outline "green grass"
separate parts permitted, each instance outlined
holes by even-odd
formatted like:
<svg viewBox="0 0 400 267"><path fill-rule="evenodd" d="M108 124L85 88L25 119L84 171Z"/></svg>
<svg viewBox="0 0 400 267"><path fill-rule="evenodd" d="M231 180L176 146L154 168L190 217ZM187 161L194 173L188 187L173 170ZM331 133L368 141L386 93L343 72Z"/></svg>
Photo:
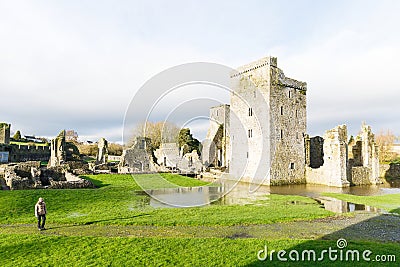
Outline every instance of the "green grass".
<svg viewBox="0 0 400 267"><path fill-rule="evenodd" d="M106 224L129 225L157 225L161 226L182 225L224 225L261 224L299 220L309 220L333 215L333 213L325 210L315 201L306 197L292 196L270 195L268 200L246 205L234 205L230 206L212 205L203 207L170 209L154 208L149 205L150 199L141 189L130 175L112 175L107 174L101 175L87 176L100 188L96 189L52 190L28 190L0 191L0 224L27 223L34 223L33 206L39 197L43 197L46 201L49 213L47 222L58 224ZM173 175L165 175L165 178L185 186L205 183L191 178Z"/></svg>
<svg viewBox="0 0 400 267"><path fill-rule="evenodd" d="M318 203L308 197L281 195L269 195L266 200L258 200L252 204L227 206L213 205L198 208L156 209L149 206L150 199L130 175L119 175L101 174L85 176L96 184L97 189L53 190L30 190L0 191L0 224L11 224L11 226L3 226L0 236L0 266L174 266L336 266L370 266L371 262L332 262L327 260L320 262L287 262L283 264L277 260L261 262L257 259L257 252L267 245L269 251L284 249L288 251L295 249L299 251L313 249L318 253L330 247L336 249L336 240L315 240L293 239L293 233L285 233L286 239L279 235L279 229L274 228L270 231L278 231L277 237L266 240L264 235L260 238L236 238L235 234L247 233L241 226L256 224L263 229L268 227L268 223L308 220L330 216L334 213L322 209ZM347 249L371 250L375 254L396 255L397 263L387 263L381 266L398 266L400 243L354 242L349 241ZM163 174L165 181L154 175L138 175L135 179L154 180L146 184L158 188L165 186L203 186L205 182L177 175ZM34 229L35 220L33 212L33 206L39 196L44 197L48 208L47 225L51 230L39 232ZM191 231L200 231L210 226L222 230L231 225L237 225L225 234L211 237L187 238ZM132 227L131 231L138 233L141 226L146 231L153 228L157 236L147 237L130 237L132 233L126 233L126 225L141 225ZM390 206L394 209L398 206L399 195L389 195L391 199L380 198L372 200ZM185 236L177 237L174 225L180 225L188 231ZM328 194L337 198L349 196L338 194ZM307 238L301 234L296 238ZM168 235L162 232L168 230ZM373 266L379 266L375 261Z"/></svg>
<svg viewBox="0 0 400 267"><path fill-rule="evenodd" d="M361 196L345 194L333 193L324 193L324 195L336 198L342 200L358 204L362 204L375 207L380 208L388 212L400 214L400 194L391 194L375 196Z"/></svg>
<svg viewBox="0 0 400 267"><path fill-rule="evenodd" d="M84 155L83 160L87 163L96 161L96 158L95 157L85 156Z"/></svg>
<svg viewBox="0 0 400 267"><path fill-rule="evenodd" d="M274 250L278 251L283 249L287 251L294 249L300 251L314 249L319 256L321 251L330 247L336 248L336 241L282 240L244 239L200 238L191 239L187 238L126 238L78 237L48 236L47 235L0 235L1 240L0 247L0 258L3 266L175 266L289 266L339 266L370 266L371 262L347 262L329 261L327 255L323 262L279 262L275 254L274 261L259 261L256 253L267 245L268 251ZM398 261L399 256L399 244L387 243L349 242L347 249L357 249L361 251L368 249L373 251L373 255L395 255ZM392 262L381 266L399 266ZM375 261L374 266L379 266Z"/></svg>
<svg viewBox="0 0 400 267"><path fill-rule="evenodd" d="M200 181L196 179L175 174L165 173L158 174L145 174L133 175L136 182L144 189L151 189L170 188L185 187L189 187L204 186L209 184L209 182Z"/></svg>

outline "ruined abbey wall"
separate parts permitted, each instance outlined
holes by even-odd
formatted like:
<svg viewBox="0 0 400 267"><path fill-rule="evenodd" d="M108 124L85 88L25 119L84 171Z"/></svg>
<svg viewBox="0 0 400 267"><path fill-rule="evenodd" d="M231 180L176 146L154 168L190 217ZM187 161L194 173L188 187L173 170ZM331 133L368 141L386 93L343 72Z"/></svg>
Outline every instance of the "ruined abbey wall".
<svg viewBox="0 0 400 267"><path fill-rule="evenodd" d="M319 184L338 187L348 187L350 184L347 178L347 127L343 124L342 126L338 126L331 130L326 131L322 138L318 136L312 143L310 138L306 137L305 141L306 143L306 152L309 156L308 163L309 163L306 167L306 183ZM322 149L320 148L322 143Z"/></svg>
<svg viewBox="0 0 400 267"><path fill-rule="evenodd" d="M0 144L9 144L10 142L10 131L11 125L7 123L0 123Z"/></svg>
<svg viewBox="0 0 400 267"><path fill-rule="evenodd" d="M202 161L205 166L229 167L230 151L230 106L225 104L218 106L210 108L210 124L205 141L203 142L202 157Z"/></svg>
<svg viewBox="0 0 400 267"><path fill-rule="evenodd" d="M375 185L381 183L380 178L378 152L370 126L362 125L360 133L352 143L348 141L347 127L343 125L328 131L322 137L318 137L309 138L307 135L305 140L306 156L306 179L307 183L318 184L340 187L347 187L351 185Z"/></svg>

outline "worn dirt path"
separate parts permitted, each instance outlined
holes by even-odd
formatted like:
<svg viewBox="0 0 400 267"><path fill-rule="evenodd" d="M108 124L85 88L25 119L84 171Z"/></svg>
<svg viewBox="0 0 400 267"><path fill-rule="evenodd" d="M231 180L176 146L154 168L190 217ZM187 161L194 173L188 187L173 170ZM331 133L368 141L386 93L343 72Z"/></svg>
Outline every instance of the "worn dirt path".
<svg viewBox="0 0 400 267"><path fill-rule="evenodd" d="M277 223L262 225L222 226L136 226L100 225L95 224L89 225L56 225L48 223L48 229L44 231L38 231L34 224L24 224L0 225L0 234L31 234L65 236L91 236L114 237L167 237L208 238L212 237L223 238L251 238L274 239L320 239L335 240L339 238L345 238L349 240L379 241L384 242L388 241L400 243L400 216L385 214L360 212L356 212L351 216L338 216L310 221L301 221L285 223Z"/></svg>

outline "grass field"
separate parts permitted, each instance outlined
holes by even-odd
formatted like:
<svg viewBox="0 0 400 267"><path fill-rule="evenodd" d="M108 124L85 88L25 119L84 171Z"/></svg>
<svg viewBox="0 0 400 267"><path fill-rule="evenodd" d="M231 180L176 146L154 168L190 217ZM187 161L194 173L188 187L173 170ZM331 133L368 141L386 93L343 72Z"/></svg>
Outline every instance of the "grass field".
<svg viewBox="0 0 400 267"><path fill-rule="evenodd" d="M347 266L371 266L371 262L360 262L332 261L326 256L324 261L280 262L275 255L274 260L259 261L256 254L267 245L268 251L278 251L283 249L289 251L294 249L300 251L314 249L319 257L322 250L332 247L336 248L336 241L282 240L244 239L198 238L194 239L184 238L130 238L74 237L31 235L0 235L3 242L0 245L0 262L4 261L2 266L290 266ZM374 255L391 255L398 250L398 245L392 244L380 244L378 248L375 243L359 242L357 244L349 243L347 247L362 251L373 248ZM375 262L373 266L399 266L392 262L388 262L382 265ZM396 257L400 256L398 251Z"/></svg>
<svg viewBox="0 0 400 267"><path fill-rule="evenodd" d="M85 176L94 182L98 189L63 190L40 190L0 191L0 213L5 215L0 218L0 224L19 223L32 223L35 219L33 215L33 206L39 197L44 197L49 211L48 218L49 222L65 224L94 224L145 225L223 225L256 224L279 222L326 217L334 214L321 208L319 204L311 199L299 196L291 196L271 195L268 200L246 205L236 205L226 206L214 205L192 208L169 209L154 208L148 205L150 200L147 195L143 194L140 187L130 175L106 175ZM165 174L164 177L174 185L161 180L157 176L152 187L157 188L167 186L176 187L176 184L182 186L200 186L208 183L194 179L177 175ZM147 179L152 179L151 175L142 175Z"/></svg>
<svg viewBox="0 0 400 267"><path fill-rule="evenodd" d="M204 186L206 182L177 175L163 174L164 180L152 175L137 176L133 179L131 175L102 175L89 175L84 177L93 181L98 189L0 191L0 222L3 226L0 230L0 266L190 266L288 266L277 260L261 262L257 258L257 252L268 244L268 250L293 249L299 250L312 249L319 251L336 246L336 242L331 240L314 240L301 237L296 233L285 233L285 238L279 237L279 223L286 224L290 222L325 218L334 214L321 208L317 202L310 198L298 196L268 195L268 199L245 205L214 205L192 208L154 208L149 205L150 199L134 180L151 179L145 185L154 188L185 186ZM399 243L358 242L354 243L349 242L349 247L360 249L373 249L374 253L398 255ZM39 197L44 197L48 207L47 226L51 230L39 232L35 228L35 218L33 214L33 206ZM258 238L249 238L240 235L242 227L257 227L261 233L268 230L268 225L274 225L271 231L277 231L276 238L264 239L261 234ZM290 262L290 266L337 266L337 262L325 261L319 262ZM196 231L210 231L203 236L194 234ZM341 262L340 266L354 266L352 262ZM212 231L227 231L228 234L214 233ZM356 266L367 266L367 263L360 263ZM390 263L381 266L398 266ZM181 229L182 236L175 235ZM195 238L187 238L192 235L199 236ZM132 236L128 230L137 234Z"/></svg>

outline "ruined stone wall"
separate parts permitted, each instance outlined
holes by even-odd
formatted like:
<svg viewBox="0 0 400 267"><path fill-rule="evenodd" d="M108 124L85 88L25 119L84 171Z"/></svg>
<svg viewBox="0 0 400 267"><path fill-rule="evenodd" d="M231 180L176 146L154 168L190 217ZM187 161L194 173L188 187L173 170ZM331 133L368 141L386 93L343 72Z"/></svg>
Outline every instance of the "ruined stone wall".
<svg viewBox="0 0 400 267"><path fill-rule="evenodd" d="M181 172L185 173L194 173L196 174L201 172L203 168L203 165L200 159L196 150L191 151L193 152L187 153L180 159L180 160L177 165L177 166Z"/></svg>
<svg viewBox="0 0 400 267"><path fill-rule="evenodd" d="M48 146L25 145L8 144L0 144L0 152L8 152L8 162L14 162L37 161L45 161L49 160L50 154L50 147Z"/></svg>
<svg viewBox="0 0 400 267"><path fill-rule="evenodd" d="M211 165L216 166L226 167L229 165L230 153L230 142L229 144L230 136L230 106L225 104L210 108L210 125L205 139L202 144L203 145L202 154L202 159L203 163L207 166ZM220 162L218 165L218 161Z"/></svg>
<svg viewBox="0 0 400 267"><path fill-rule="evenodd" d="M174 143L161 143L160 148L154 151L154 154L157 159L157 164L161 166L168 167L176 167L180 160L181 159L178 144Z"/></svg>
<svg viewBox="0 0 400 267"><path fill-rule="evenodd" d="M0 144L9 144L10 142L10 132L11 124L4 123L0 123Z"/></svg>
<svg viewBox="0 0 400 267"><path fill-rule="evenodd" d="M94 186L92 182L81 178L67 171L68 166L59 166L40 169L40 162L27 162L25 163L12 164L5 167L4 175L4 179L9 189L13 190L36 189L63 189L86 188L93 188Z"/></svg>
<svg viewBox="0 0 400 267"><path fill-rule="evenodd" d="M350 181L352 185L369 185L373 184L370 179L372 173L371 172L371 168L367 167L359 166L355 167L352 167L351 170L351 174Z"/></svg>
<svg viewBox="0 0 400 267"><path fill-rule="evenodd" d="M238 176L244 168L243 179L249 181L257 179L256 183L271 184L275 185L282 184L305 183L305 168L304 141L303 137L306 131L306 83L285 77L284 72L277 67L277 58L267 57L239 68L237 73L233 75L235 93L231 95L231 133L232 163L230 172L232 176Z"/></svg>
<svg viewBox="0 0 400 267"><path fill-rule="evenodd" d="M322 137L318 136L309 139L310 145L310 151L309 155L310 159L308 165L309 163L309 167L313 168L317 168L321 167L324 163L324 152L323 148L324 140Z"/></svg>
<svg viewBox="0 0 400 267"><path fill-rule="evenodd" d="M363 124L361 128L361 132L355 139L352 146L348 149L352 151L351 156L353 158L349 158L348 175L348 179L352 184L357 185L364 185L373 184L373 185L381 183L380 179L378 148L375 142L375 138L370 126Z"/></svg>
<svg viewBox="0 0 400 267"><path fill-rule="evenodd" d="M153 161L152 155L149 149L150 145L150 139L143 137L137 137L132 147L123 151L120 162L118 166L118 173L135 173L156 171Z"/></svg>
<svg viewBox="0 0 400 267"><path fill-rule="evenodd" d="M57 137L52 140L51 141L51 149L50 158L48 164L49 168L50 167L58 166L62 164L66 161L66 145L65 134L65 130L62 130L58 135Z"/></svg>
<svg viewBox="0 0 400 267"><path fill-rule="evenodd" d="M309 166L306 167L306 182L312 184L319 184L338 187L346 187L350 186L347 176L348 167L347 164L347 127L344 125L338 126L331 130L325 132L323 136L323 165L317 168L313 168Z"/></svg>
<svg viewBox="0 0 400 267"><path fill-rule="evenodd" d="M16 145L12 144L11 147L10 158L10 162L15 162L36 161L48 161L50 157L50 148L49 146L21 145Z"/></svg>

